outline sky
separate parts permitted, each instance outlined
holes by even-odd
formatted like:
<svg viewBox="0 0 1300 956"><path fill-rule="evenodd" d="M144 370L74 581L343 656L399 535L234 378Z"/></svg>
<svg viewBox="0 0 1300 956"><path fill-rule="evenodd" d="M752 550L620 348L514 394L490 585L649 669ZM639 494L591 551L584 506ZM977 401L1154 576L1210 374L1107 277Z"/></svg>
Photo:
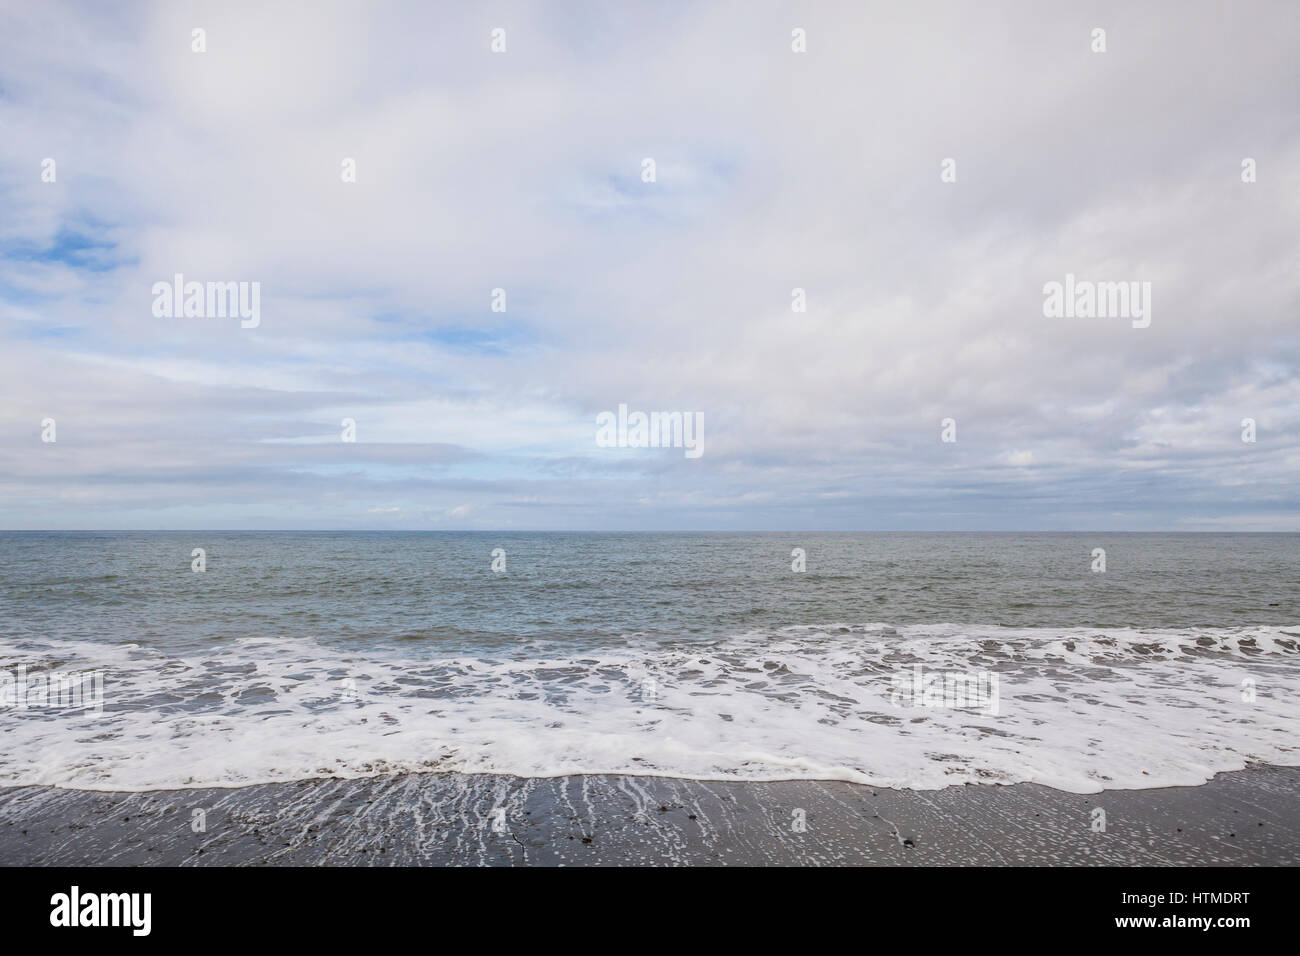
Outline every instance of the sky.
<svg viewBox="0 0 1300 956"><path fill-rule="evenodd" d="M588 3L0 3L0 529L1066 530L1300 531L1300 5L1293 3ZM1044 286L1071 274L1084 281L1150 283L1149 326L1119 315L1047 317ZM699 415L704 452L598 444L596 419L619 408ZM259 283L259 319L157 314L154 287L179 273L188 281Z"/></svg>

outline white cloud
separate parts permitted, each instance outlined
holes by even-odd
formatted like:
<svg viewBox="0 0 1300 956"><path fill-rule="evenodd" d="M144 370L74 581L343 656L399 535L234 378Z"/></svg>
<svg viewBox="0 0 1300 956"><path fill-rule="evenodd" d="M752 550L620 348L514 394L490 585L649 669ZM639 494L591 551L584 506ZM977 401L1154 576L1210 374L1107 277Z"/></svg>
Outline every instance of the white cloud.
<svg viewBox="0 0 1300 956"><path fill-rule="evenodd" d="M1106 524L1118 504L1136 527L1206 525L1295 506L1300 290L1300 148L1293 119L1300 23L1281 6L1225 22L1212 3L1104 7L1111 51L1087 53L1088 21L1024 4L937 4L914 10L842 2L800 12L810 52L790 53L788 8L768 4L552 8L507 4L492 13L437 5L277 7L162 3L120 13L87 6L33 5L0 13L0 189L7 213L0 222L0 524L37 527L166 524L170 513L237 525L286 519L326 527L430 513L483 526L645 527L640 500L655 502L668 526L925 526L926 504L961 499L961 520L974 527ZM618 404L704 411L709 433L704 459L597 450L593 416ZM172 275L262 282L262 327L151 316L149 286ZM1065 275L1154 283L1154 322L1042 318L1042 284ZM360 422L356 461L322 440L344 415ZM70 236L108 242L94 272L69 249ZM322 458L273 457L267 446L310 437ZM60 418L58 449L34 444L44 414ZM304 507L291 519L272 507L291 480ZM509 53L489 54L486 30L508 26ZM58 184L38 181L43 156L59 158ZM1257 158L1260 182L1240 183L1239 160ZM956 445L938 442L939 420L959 421ZM1258 443L1240 443L1238 421L1259 421ZM189 51L190 28L208 30L208 53ZM940 183L939 160L957 158L958 182ZM659 182L639 182L643 156L657 159ZM488 311L494 287L508 289L509 312ZM358 183L340 182L342 158L357 158ZM808 313L790 311L793 287L807 289ZM338 512L341 492L361 507Z"/></svg>

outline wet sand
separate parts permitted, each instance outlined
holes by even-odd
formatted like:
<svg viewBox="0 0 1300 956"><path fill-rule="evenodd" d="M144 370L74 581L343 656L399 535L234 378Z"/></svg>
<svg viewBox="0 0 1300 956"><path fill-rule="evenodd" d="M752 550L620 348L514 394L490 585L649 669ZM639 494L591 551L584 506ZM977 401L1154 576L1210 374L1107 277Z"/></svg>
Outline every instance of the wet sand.
<svg viewBox="0 0 1300 956"><path fill-rule="evenodd" d="M597 776L531 779L492 775L424 774L345 780L314 780L226 789L109 793L30 787L0 789L0 863L7 865L898 865L1300 865L1300 769L1261 766L1219 775L1204 786L1072 794L1037 785L951 787L940 791L895 791L837 782L705 782L653 777ZM1105 832L1094 830L1094 809L1105 811Z"/></svg>

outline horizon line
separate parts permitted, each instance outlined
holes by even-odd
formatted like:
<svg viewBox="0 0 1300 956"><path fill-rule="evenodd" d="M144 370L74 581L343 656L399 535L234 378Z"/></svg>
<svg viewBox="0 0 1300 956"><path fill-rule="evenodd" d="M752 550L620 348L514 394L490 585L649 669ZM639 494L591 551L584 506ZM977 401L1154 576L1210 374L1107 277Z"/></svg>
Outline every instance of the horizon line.
<svg viewBox="0 0 1300 956"><path fill-rule="evenodd" d="M1259 534L1300 535L1300 530L1166 530L1144 529L964 529L956 530L920 529L812 529L802 528L760 529L557 529L534 528L526 529L464 529L443 528L417 529L343 528L89 528L64 529L0 528L0 534L81 534L85 533L120 534L243 533L350 534L663 534L1187 534Z"/></svg>

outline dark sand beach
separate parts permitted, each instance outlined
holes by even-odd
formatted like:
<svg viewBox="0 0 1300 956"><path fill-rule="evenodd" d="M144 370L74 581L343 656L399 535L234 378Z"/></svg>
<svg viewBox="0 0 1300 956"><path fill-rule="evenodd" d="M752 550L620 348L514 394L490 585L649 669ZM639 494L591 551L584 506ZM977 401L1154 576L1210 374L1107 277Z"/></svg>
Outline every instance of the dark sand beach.
<svg viewBox="0 0 1300 956"><path fill-rule="evenodd" d="M1219 775L1204 786L1073 794L1033 784L956 786L937 791L889 790L833 781L709 782L664 778L601 775L530 779L498 775L414 774L345 780L312 780L237 788L118 793L23 787L0 790L0 861L5 865L457 865L1075 865L1295 865L1300 862L1300 768L1259 766ZM1106 814L1106 832L1093 831L1093 811L1099 806ZM205 830L194 832L195 810L202 810ZM802 809L807 829L796 833L795 819Z"/></svg>

